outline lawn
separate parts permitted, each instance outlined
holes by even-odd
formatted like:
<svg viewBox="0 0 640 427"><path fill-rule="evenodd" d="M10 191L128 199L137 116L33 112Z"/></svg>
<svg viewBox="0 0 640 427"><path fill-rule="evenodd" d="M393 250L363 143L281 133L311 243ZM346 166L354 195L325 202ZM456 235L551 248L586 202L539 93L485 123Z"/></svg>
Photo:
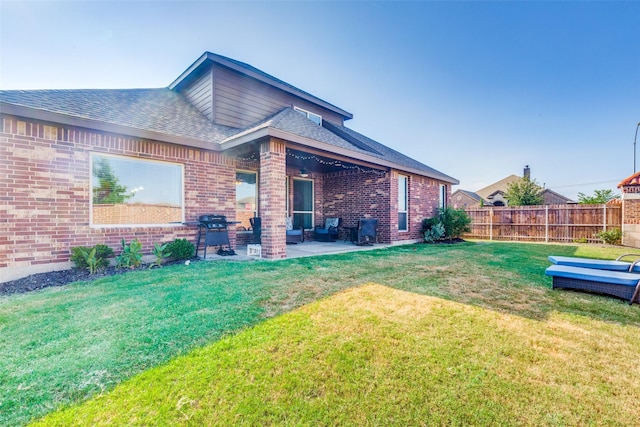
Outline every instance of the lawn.
<svg viewBox="0 0 640 427"><path fill-rule="evenodd" d="M481 242L455 245L411 245L375 251L273 262L201 263L140 272L26 294L0 298L0 425L21 425L51 412L42 424L163 424L379 424L632 425L640 416L636 397L640 394L640 308L611 298L566 291L553 291L544 272L549 254L611 258L625 251L619 248Z"/></svg>

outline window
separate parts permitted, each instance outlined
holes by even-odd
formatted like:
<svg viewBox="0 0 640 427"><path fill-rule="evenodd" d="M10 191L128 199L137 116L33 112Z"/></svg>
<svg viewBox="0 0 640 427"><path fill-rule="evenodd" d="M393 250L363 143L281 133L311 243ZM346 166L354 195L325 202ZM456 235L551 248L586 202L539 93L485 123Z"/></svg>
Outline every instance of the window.
<svg viewBox="0 0 640 427"><path fill-rule="evenodd" d="M447 202L447 188L445 184L440 184L439 189L439 208L442 209L446 208Z"/></svg>
<svg viewBox="0 0 640 427"><path fill-rule="evenodd" d="M145 225L179 223L184 222L183 183L183 166L179 164L102 154L91 154L91 225Z"/></svg>
<svg viewBox="0 0 640 427"><path fill-rule="evenodd" d="M398 178L398 231L408 231L407 194L408 176L399 175Z"/></svg>
<svg viewBox="0 0 640 427"><path fill-rule="evenodd" d="M322 125L322 117L319 115L303 109L296 107L293 109L301 114L314 122L319 125Z"/></svg>
<svg viewBox="0 0 640 427"><path fill-rule="evenodd" d="M258 196L257 173L250 171L236 171L236 220L240 223L236 225L237 229L242 231L251 229L250 218L257 216L257 204Z"/></svg>
<svg viewBox="0 0 640 427"><path fill-rule="evenodd" d="M295 179L293 181L293 223L294 227L302 227L305 229L313 229L313 208L314 204L313 195L313 181L309 180Z"/></svg>

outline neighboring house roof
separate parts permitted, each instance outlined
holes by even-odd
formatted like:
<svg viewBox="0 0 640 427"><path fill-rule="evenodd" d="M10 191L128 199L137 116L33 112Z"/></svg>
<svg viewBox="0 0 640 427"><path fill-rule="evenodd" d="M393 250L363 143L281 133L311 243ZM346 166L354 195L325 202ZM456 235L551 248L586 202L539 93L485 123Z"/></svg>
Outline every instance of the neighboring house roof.
<svg viewBox="0 0 640 427"><path fill-rule="evenodd" d="M476 191L476 194L485 199L487 199L498 191L506 192L508 188L508 185L521 179L522 178L516 175L511 175L507 177L479 190Z"/></svg>
<svg viewBox="0 0 640 427"><path fill-rule="evenodd" d="M635 185L640 185L640 172L638 172L621 181L617 186L617 188L620 188L624 186Z"/></svg>
<svg viewBox="0 0 640 427"><path fill-rule="evenodd" d="M316 103L325 103L348 119L352 115L247 64L207 52L176 80L169 88L147 89L52 90L20 90L0 91L0 112L75 126L215 150L224 150L267 136L282 138L297 143L382 166L419 174L457 185L457 180L346 127L327 122L319 126L291 108L287 108L244 129L238 129L213 123L177 91L172 90L192 74L207 61L213 61L242 70L299 96L304 96Z"/></svg>
<svg viewBox="0 0 640 427"><path fill-rule="evenodd" d="M497 190L487 196L488 200L489 199L493 198L498 195L503 196L505 193L506 192L501 190Z"/></svg>
<svg viewBox="0 0 640 427"><path fill-rule="evenodd" d="M452 196L456 194L457 193L461 193L479 202L483 199L480 196L474 192L472 192L467 190L457 189L452 195Z"/></svg>
<svg viewBox="0 0 640 427"><path fill-rule="evenodd" d="M567 203L576 203L573 200L550 189L545 189L541 192L544 197L546 193L558 199L564 200Z"/></svg>

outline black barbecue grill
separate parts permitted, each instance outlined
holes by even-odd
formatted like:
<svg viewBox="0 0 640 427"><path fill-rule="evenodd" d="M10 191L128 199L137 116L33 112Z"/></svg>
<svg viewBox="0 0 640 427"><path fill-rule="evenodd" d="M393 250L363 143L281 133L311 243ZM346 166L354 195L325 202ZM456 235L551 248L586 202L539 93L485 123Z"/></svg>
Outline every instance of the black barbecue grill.
<svg viewBox="0 0 640 427"><path fill-rule="evenodd" d="M213 215L201 215L198 220L198 236L197 240L196 255L198 252L201 240L204 242L204 258L206 259L207 246L220 246L217 253L220 255L235 255L235 251L231 249L228 232L228 225L235 222L228 222L225 215Z"/></svg>

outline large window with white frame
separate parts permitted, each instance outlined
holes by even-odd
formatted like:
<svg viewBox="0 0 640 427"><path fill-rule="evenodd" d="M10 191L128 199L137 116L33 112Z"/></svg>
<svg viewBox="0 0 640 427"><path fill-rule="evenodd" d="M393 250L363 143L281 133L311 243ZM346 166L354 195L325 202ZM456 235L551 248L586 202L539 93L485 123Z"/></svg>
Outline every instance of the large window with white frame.
<svg viewBox="0 0 640 427"><path fill-rule="evenodd" d="M91 157L91 225L104 226L175 224L184 222L184 165L174 163L114 155L93 153Z"/></svg>
<svg viewBox="0 0 640 427"><path fill-rule="evenodd" d="M294 110L303 115L314 122L319 125L322 125L322 116L303 109L298 107L294 107Z"/></svg>
<svg viewBox="0 0 640 427"><path fill-rule="evenodd" d="M293 225L295 228L302 227L305 229L313 229L313 218L314 210L313 212L314 200L313 181L308 179L301 179L293 178Z"/></svg>
<svg viewBox="0 0 640 427"><path fill-rule="evenodd" d="M238 231L251 230L250 218L257 216L258 210L258 176L256 171L236 171L236 220L238 223L236 227Z"/></svg>
<svg viewBox="0 0 640 427"><path fill-rule="evenodd" d="M398 178L398 231L408 231L408 177L403 175L399 175Z"/></svg>

